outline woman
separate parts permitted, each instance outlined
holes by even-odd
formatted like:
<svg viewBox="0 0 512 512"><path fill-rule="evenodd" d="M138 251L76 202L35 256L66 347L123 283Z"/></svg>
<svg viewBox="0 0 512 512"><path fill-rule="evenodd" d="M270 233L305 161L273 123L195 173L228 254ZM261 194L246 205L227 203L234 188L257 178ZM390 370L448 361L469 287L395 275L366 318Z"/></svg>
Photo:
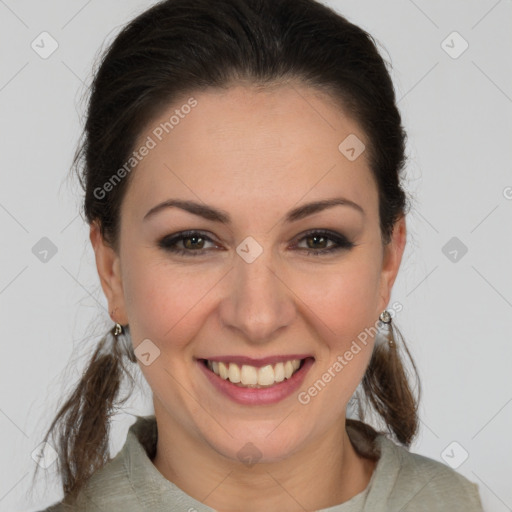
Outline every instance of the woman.
<svg viewBox="0 0 512 512"><path fill-rule="evenodd" d="M477 486L443 464L407 451L418 429L417 403L401 357L409 354L392 321L402 306L389 300L405 246L407 198L400 184L404 161L405 136L390 77L370 35L314 0L167 0L147 10L128 25L110 46L94 79L83 143L75 160L83 165L84 206L98 271L114 326L95 352L77 388L58 413L47 434L55 434L65 498L46 510L312 511L482 511ZM109 419L121 403L118 389L136 363L153 391L154 416L136 418L122 450L111 460L108 451ZM367 403L384 428L363 423ZM350 397L357 399L359 420L346 418Z"/></svg>

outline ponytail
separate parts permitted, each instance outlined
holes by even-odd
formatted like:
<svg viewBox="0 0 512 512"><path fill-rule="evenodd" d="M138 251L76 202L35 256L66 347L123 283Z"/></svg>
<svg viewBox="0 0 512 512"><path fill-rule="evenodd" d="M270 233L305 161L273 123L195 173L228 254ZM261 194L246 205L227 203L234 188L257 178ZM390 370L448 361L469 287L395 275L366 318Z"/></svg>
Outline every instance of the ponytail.
<svg viewBox="0 0 512 512"><path fill-rule="evenodd" d="M398 328L392 323L389 327L394 338L391 346L387 343L376 343L373 352L369 365L362 381L362 386L366 400L384 421L391 435L402 444L409 447L418 430L419 425L418 410L418 404L420 399L421 387L417 369L410 353ZM401 346L405 350L417 382L417 399L414 395L400 354ZM364 420L365 412L360 403L359 413L360 419ZM397 337L401 340L397 344Z"/></svg>
<svg viewBox="0 0 512 512"><path fill-rule="evenodd" d="M100 342L90 360L86 370L70 396L58 412L47 432L44 441L51 435L54 440L53 445L58 453L58 470L61 476L64 495L63 504L74 504L80 491L95 471L101 468L110 460L109 449L110 420L117 407L124 404L131 392L122 399L118 397L124 375L128 376L133 386L133 377L124 364L125 357L132 361L133 356L122 343L116 343L114 336L114 327ZM418 430L418 403L420 391L417 369L398 328L390 325L391 332L397 334L402 342L396 344L396 335L392 343L376 343L369 365L360 385L363 395L357 398L359 420L347 419L346 426L353 429L351 437L358 436L361 455L376 460L378 456L372 443L379 432L364 422L366 410L369 406L382 418L390 434L399 442L409 447ZM404 348L417 378L418 388L418 399L414 398L399 350Z"/></svg>
<svg viewBox="0 0 512 512"><path fill-rule="evenodd" d="M126 354L116 341L114 334L115 326L101 339L80 380L65 403L61 407L44 437L46 443L51 434L53 445L58 454L58 471L61 475L65 504L73 504L82 488L89 478L109 460L109 446L110 420L118 405L124 404L130 393L122 400L118 398L119 392L124 375L129 376L132 384L134 380L124 365L123 358Z"/></svg>

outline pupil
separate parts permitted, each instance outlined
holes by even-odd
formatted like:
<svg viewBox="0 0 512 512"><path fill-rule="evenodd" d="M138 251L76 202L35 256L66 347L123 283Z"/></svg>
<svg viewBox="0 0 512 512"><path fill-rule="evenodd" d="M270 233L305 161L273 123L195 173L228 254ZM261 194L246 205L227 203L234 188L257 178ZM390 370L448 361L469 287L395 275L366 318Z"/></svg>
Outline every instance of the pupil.
<svg viewBox="0 0 512 512"><path fill-rule="evenodd" d="M191 236L193 237L189 237L185 240L189 241L194 240L192 241L197 242L197 240L201 240L201 237L195 236ZM187 245L190 246L190 244ZM194 247L193 244L192 247Z"/></svg>
<svg viewBox="0 0 512 512"><path fill-rule="evenodd" d="M322 236L315 235L309 238L315 241L312 243L317 243L319 239L320 240L324 240L326 239Z"/></svg>

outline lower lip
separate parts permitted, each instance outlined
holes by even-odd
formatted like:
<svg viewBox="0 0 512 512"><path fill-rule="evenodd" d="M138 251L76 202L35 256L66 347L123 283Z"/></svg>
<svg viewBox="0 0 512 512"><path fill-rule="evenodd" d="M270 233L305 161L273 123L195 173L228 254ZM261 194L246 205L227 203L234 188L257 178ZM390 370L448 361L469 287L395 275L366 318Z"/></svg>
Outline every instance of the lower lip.
<svg viewBox="0 0 512 512"><path fill-rule="evenodd" d="M212 385L220 392L235 402L244 405L264 405L277 403L293 394L301 385L307 373L315 361L313 358L306 358L301 367L294 373L290 379L287 379L270 387L262 388L249 388L237 386L229 381L223 379L212 371L207 368L203 361L198 360L197 363Z"/></svg>

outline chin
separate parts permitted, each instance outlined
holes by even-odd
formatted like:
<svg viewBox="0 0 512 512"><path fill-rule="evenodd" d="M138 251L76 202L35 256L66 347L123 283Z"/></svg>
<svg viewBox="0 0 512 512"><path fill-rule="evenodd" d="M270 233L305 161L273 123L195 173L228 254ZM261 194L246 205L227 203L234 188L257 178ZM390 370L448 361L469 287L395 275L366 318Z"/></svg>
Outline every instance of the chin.
<svg viewBox="0 0 512 512"><path fill-rule="evenodd" d="M233 437L223 431L223 436L213 438L205 432L205 440L217 453L234 462L241 463L251 466L257 463L274 463L284 460L297 451L303 444L307 436L295 431L294 427L289 424L278 426L282 419L273 423L274 427L256 428L254 422L252 428L243 425L228 427L228 431Z"/></svg>

